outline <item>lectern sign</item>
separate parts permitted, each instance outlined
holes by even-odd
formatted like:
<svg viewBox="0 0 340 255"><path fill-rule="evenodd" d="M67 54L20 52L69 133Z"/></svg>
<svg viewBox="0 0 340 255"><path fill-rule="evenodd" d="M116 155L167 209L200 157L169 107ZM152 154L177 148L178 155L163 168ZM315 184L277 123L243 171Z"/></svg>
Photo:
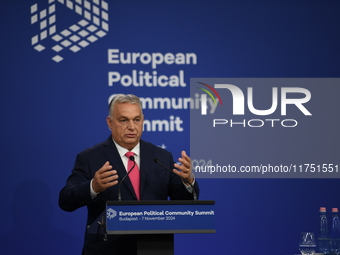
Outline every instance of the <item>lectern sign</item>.
<svg viewBox="0 0 340 255"><path fill-rule="evenodd" d="M214 233L215 231L214 216L215 214L213 201L185 201L185 203L182 201L144 201L140 202L128 201L125 203L107 202L106 218L107 234L154 233Z"/></svg>

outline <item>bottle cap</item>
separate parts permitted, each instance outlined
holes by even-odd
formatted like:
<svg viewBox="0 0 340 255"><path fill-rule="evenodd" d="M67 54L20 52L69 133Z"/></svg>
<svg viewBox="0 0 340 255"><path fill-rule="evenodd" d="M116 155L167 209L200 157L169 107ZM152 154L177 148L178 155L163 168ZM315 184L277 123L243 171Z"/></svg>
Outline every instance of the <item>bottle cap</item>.
<svg viewBox="0 0 340 255"><path fill-rule="evenodd" d="M326 207L320 207L320 212L326 212Z"/></svg>
<svg viewBox="0 0 340 255"><path fill-rule="evenodd" d="M332 208L332 212L338 212L338 208Z"/></svg>

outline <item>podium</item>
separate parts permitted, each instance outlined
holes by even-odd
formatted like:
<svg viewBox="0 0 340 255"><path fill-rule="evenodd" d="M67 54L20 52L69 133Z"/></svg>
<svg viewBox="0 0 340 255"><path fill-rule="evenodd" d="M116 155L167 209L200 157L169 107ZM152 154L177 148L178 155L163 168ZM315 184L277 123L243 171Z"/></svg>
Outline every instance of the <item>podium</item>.
<svg viewBox="0 0 340 255"><path fill-rule="evenodd" d="M187 233L215 233L215 220L214 201L205 201L183 200L157 201L107 201L106 211L101 216L94 224L100 224L105 230L107 235L121 235L130 234L137 235L137 254L140 255L174 255L174 234ZM96 225L91 227L97 229Z"/></svg>

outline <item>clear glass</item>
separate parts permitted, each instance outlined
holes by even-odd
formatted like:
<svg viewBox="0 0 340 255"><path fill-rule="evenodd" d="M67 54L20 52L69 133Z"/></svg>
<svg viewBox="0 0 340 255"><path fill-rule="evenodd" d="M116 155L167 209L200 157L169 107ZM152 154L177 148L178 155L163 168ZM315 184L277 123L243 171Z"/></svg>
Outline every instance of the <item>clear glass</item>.
<svg viewBox="0 0 340 255"><path fill-rule="evenodd" d="M314 255L316 250L316 243L315 236L313 232L302 232L301 235L299 245L299 249L302 255Z"/></svg>

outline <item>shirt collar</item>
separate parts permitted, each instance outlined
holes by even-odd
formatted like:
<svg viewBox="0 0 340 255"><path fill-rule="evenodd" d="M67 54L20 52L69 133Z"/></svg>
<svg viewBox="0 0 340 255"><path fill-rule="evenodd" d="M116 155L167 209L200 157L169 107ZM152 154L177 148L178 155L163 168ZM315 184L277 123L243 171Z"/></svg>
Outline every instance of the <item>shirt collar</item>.
<svg viewBox="0 0 340 255"><path fill-rule="evenodd" d="M129 150L121 146L115 142L113 138L112 139L113 141L116 146L118 152L121 158L125 156L126 152L130 151ZM138 143L131 151L137 156L139 157L140 155L140 143Z"/></svg>

